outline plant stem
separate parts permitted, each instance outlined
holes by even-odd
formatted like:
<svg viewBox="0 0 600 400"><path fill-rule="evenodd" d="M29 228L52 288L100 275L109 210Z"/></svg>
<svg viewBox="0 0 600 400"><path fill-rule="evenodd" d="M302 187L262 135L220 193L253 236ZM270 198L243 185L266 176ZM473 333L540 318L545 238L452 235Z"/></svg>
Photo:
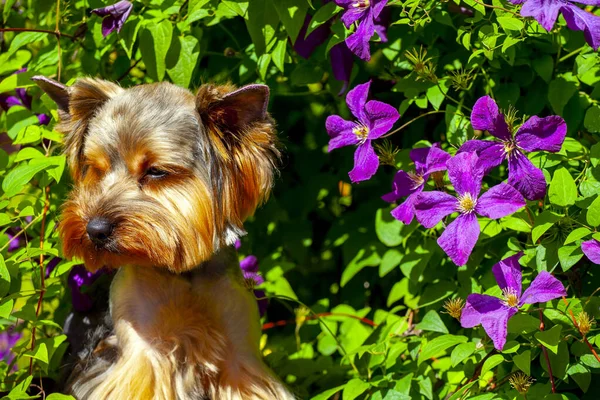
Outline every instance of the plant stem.
<svg viewBox="0 0 600 400"><path fill-rule="evenodd" d="M471 0L474 2L488 8L497 9L507 12L516 16L520 18L522 17L519 14L505 8L497 6L491 5L486 4L478 0Z"/></svg>
<svg viewBox="0 0 600 400"><path fill-rule="evenodd" d="M0 32L11 32L9 31L18 32L38 32L52 34L56 36L58 38L62 37L66 37L72 40L73 41L75 41L75 37L71 35L63 33L59 31L55 31L39 29L31 28L0 28Z"/></svg>
<svg viewBox="0 0 600 400"><path fill-rule="evenodd" d="M571 57L581 52L586 46L584 46L571 52L565 55L558 60L558 63L562 62Z"/></svg>
<svg viewBox="0 0 600 400"><path fill-rule="evenodd" d="M309 320L313 320L324 317L332 316L336 316L352 318L360 321L375 328L378 324L373 321L367 318L362 318L354 315L343 313L339 313L325 312L323 313L319 313L312 316L307 316L306 319ZM288 320L283 320L272 322L268 322L262 325L262 330L266 330L281 326L285 326L296 322L295 318Z"/></svg>
<svg viewBox="0 0 600 400"><path fill-rule="evenodd" d="M541 346L547 365L551 383L552 391L552 393L556 393L556 390L555 383L551 366L548 354L546 347L542 344L539 346ZM539 310L540 326L540 331L544 331L543 313L542 309Z"/></svg>
<svg viewBox="0 0 600 400"><path fill-rule="evenodd" d="M439 113L445 113L445 111L443 110L438 110L434 111L430 111L426 113L420 115L414 118L406 123L400 127L382 136L382 138L388 137L396 133L405 128L417 120L426 116Z"/></svg>
<svg viewBox="0 0 600 400"><path fill-rule="evenodd" d="M600 362L600 358L596 351L594 349L592 345L591 345L586 337L581 331L574 315L573 311L569 308L569 313L571 317L573 323L578 332L582 335L582 338L584 342L588 347L598 362ZM566 306L567 308L569 304L566 299L563 295L562 299Z"/></svg>

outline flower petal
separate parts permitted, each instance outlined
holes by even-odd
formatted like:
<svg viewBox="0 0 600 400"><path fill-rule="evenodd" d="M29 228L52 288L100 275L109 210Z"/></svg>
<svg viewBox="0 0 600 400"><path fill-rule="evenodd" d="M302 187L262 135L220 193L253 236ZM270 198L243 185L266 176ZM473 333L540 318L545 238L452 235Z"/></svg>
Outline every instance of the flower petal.
<svg viewBox="0 0 600 400"><path fill-rule="evenodd" d="M474 213L459 215L452 223L451 222L437 241L438 244L456 265L461 266L466 264L471 253L477 242L480 232L480 226Z"/></svg>
<svg viewBox="0 0 600 400"><path fill-rule="evenodd" d="M419 193L422 189L424 185L417 185L415 181L411 178L409 174L402 170L399 170L394 177L392 185L393 191L381 197L383 200L388 202L392 202L396 201L401 198L409 195L416 192L420 188Z"/></svg>
<svg viewBox="0 0 600 400"><path fill-rule="evenodd" d="M479 166L479 157L474 153L459 153L447 162L449 180L453 185L455 190L459 195L470 194L473 199L477 198L481 189L481 185L484 174L483 168Z"/></svg>
<svg viewBox="0 0 600 400"><path fill-rule="evenodd" d="M432 228L440 222L444 217L457 211L458 202L456 198L444 192L437 191L419 193L414 204L416 217L419 222L420 223L427 228Z"/></svg>
<svg viewBox="0 0 600 400"><path fill-rule="evenodd" d="M519 253L504 259L499 262L492 267L492 271L495 277L499 287L503 290L510 289L520 296L522 292L522 275L519 260L524 254L520 251Z"/></svg>
<svg viewBox="0 0 600 400"><path fill-rule="evenodd" d="M251 272L255 273L258 272L259 266L257 257L253 255L249 255L240 261L240 268L245 272Z"/></svg>
<svg viewBox="0 0 600 400"><path fill-rule="evenodd" d="M576 6L577 5L566 3L560 9L567 23L568 28L574 30L583 30L586 41L596 52L600 46L600 17L599 17Z"/></svg>
<svg viewBox="0 0 600 400"><path fill-rule="evenodd" d="M344 41L330 48L330 56L332 71L335 79L344 82L344 84L338 95L342 95L346 90L350 81L353 65L353 55L348 48ZM328 30L326 34L330 34Z"/></svg>
<svg viewBox="0 0 600 400"><path fill-rule="evenodd" d="M521 193L512 186L505 183L501 183L491 188L478 199L475 210L480 215L493 219L497 219L512 214L526 205L526 203Z"/></svg>
<svg viewBox="0 0 600 400"><path fill-rule="evenodd" d="M344 24L349 29L351 25L358 20L368 15L368 8L362 7L354 7L355 0L334 0L335 3L346 10L342 16L341 19Z"/></svg>
<svg viewBox="0 0 600 400"><path fill-rule="evenodd" d="M582 242L581 247L582 250L589 260L596 264L600 264L600 242L594 239Z"/></svg>
<svg viewBox="0 0 600 400"><path fill-rule="evenodd" d="M415 214L414 207L414 203L417 197L417 193L412 195L408 196L406 200L401 204L395 208L391 211L391 215L396 219L402 222L407 225L411 223L413 219Z"/></svg>
<svg viewBox="0 0 600 400"><path fill-rule="evenodd" d="M306 59L310 57L316 48L327 40L330 34L330 21L321 25L314 30L307 36L306 35L307 29L311 20L311 16L307 14L294 44L293 42L293 47L297 54Z"/></svg>
<svg viewBox="0 0 600 400"><path fill-rule="evenodd" d="M531 200L543 199L546 193L546 180L542 171L533 165L533 163L524 155L520 151L515 150L508 159L509 176L508 183L517 189L526 199Z"/></svg>
<svg viewBox="0 0 600 400"><path fill-rule="evenodd" d="M511 140L511 134L503 114L500 112L498 107L494 100L489 96L485 96L478 99L473 107L471 118L471 123L474 129L481 130L486 130L494 136L502 140Z"/></svg>
<svg viewBox="0 0 600 400"><path fill-rule="evenodd" d="M521 9L520 14L525 17L534 17L547 31L551 31L558 16L559 9L565 4L561 1L535 0L527 0Z"/></svg>
<svg viewBox="0 0 600 400"><path fill-rule="evenodd" d="M372 18L365 18L354 33L344 40L348 47L353 53L364 61L369 61L371 56L370 53L370 40L375 32L374 22L373 22Z"/></svg>
<svg viewBox="0 0 600 400"><path fill-rule="evenodd" d="M327 118L326 123L326 129L330 137L331 137L328 148L328 152L341 147L358 144L360 141L358 137L352 131L356 124L350 121L347 121L336 115L332 115Z"/></svg>
<svg viewBox="0 0 600 400"><path fill-rule="evenodd" d="M508 320L517 312L517 309L507 307L500 299L490 296L478 294L472 294L467 297L466 303L461 315L461 325L466 328L470 328L482 324L484 329L493 342L496 349L502 350L506 342Z"/></svg>
<svg viewBox="0 0 600 400"><path fill-rule="evenodd" d="M538 275L532 282L530 286L525 290L521 298L519 305L546 302L567 295L564 285L547 271L541 271Z"/></svg>
<svg viewBox="0 0 600 400"><path fill-rule="evenodd" d="M368 123L364 111L365 106L369 93L371 81L365 82L367 83L357 85L352 89L348 93L346 97L346 102L348 107L352 113L359 121L363 123Z"/></svg>
<svg viewBox="0 0 600 400"><path fill-rule="evenodd" d="M459 153L468 152L476 152L479 158L479 164L484 170L484 174L486 174L494 168L502 163L506 157L503 144L496 141L470 140L463 144L459 150Z"/></svg>
<svg viewBox="0 0 600 400"><path fill-rule="evenodd" d="M352 182L354 183L370 179L377 171L379 164L379 160L371 144L370 139L357 147L354 158L354 168L349 172L349 176Z"/></svg>
<svg viewBox="0 0 600 400"><path fill-rule="evenodd" d="M562 117L554 115L544 118L534 116L527 120L519 129L515 136L515 139L520 147L529 152L536 151L543 151L558 152L561 148L567 132L567 126Z"/></svg>
<svg viewBox="0 0 600 400"><path fill-rule="evenodd" d="M438 147L434 145L430 150L427 156L426 165L426 169L427 173L442 171L447 170L447 163L451 158L450 154L449 154Z"/></svg>
<svg viewBox="0 0 600 400"><path fill-rule="evenodd" d="M415 170L418 172L425 172L426 168L427 159L428 155L431 150L431 147L422 147L418 148L412 148L409 154L410 159L414 162L415 166Z"/></svg>
<svg viewBox="0 0 600 400"><path fill-rule="evenodd" d="M388 104L375 100L368 101L365 106L365 112L369 125L370 131L368 135L369 139L376 139L389 131L393 126L395 122L399 119L400 115L396 108Z"/></svg>

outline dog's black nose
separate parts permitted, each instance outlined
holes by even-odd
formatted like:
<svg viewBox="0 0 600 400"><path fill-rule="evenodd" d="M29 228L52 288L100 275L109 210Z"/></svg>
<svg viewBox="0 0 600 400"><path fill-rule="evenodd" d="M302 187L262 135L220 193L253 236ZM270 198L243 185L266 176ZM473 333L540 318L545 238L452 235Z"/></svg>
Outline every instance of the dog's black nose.
<svg viewBox="0 0 600 400"><path fill-rule="evenodd" d="M98 217L90 220L87 225L86 229L91 241L98 245L103 245L110 237L112 233L113 229L113 224L108 220L104 218Z"/></svg>

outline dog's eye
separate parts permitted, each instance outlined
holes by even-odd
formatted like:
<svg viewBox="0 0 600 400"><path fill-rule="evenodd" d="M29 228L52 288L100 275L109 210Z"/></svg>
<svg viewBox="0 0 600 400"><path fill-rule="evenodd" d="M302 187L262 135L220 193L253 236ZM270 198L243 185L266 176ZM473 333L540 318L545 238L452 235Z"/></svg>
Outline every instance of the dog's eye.
<svg viewBox="0 0 600 400"><path fill-rule="evenodd" d="M155 167L150 167L152 168L147 169L145 173L145 176L151 178L161 178L167 175L169 173L165 172L167 171L161 170Z"/></svg>

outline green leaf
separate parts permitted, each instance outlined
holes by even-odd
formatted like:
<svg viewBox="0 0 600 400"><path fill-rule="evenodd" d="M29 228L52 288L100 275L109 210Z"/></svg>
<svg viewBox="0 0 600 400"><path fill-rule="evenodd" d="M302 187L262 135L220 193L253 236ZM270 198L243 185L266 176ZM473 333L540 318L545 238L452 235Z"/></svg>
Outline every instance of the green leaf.
<svg viewBox="0 0 600 400"><path fill-rule="evenodd" d="M591 373L589 369L585 366L580 363L578 363L570 366L567 371L567 374L573 378L578 385L582 390L583 392L587 392L591 382Z"/></svg>
<svg viewBox="0 0 600 400"><path fill-rule="evenodd" d="M577 197L577 187L571 175L566 168L562 167L554 172L553 178L550 184L549 193L550 202L555 205L563 207L567 207L574 204Z"/></svg>
<svg viewBox="0 0 600 400"><path fill-rule="evenodd" d="M389 213L388 209L378 209L375 218L375 229L378 239L387 246L392 247L396 247L402 242L403 238L401 231L403 227L403 223L397 220Z"/></svg>
<svg viewBox="0 0 600 400"><path fill-rule="evenodd" d="M168 60L173 58L177 61L169 68L167 68L167 72L173 83L185 88L189 87L192 77L196 67L200 52L200 48L198 40L195 37L186 35L178 38L173 42L177 44L170 49L169 48Z"/></svg>
<svg viewBox="0 0 600 400"><path fill-rule="evenodd" d="M503 17L498 17L497 20L502 27L505 31L519 31L524 28L524 24L521 19L509 16L501 16Z"/></svg>
<svg viewBox="0 0 600 400"><path fill-rule="evenodd" d="M166 62L167 54L171 45L173 33L173 26L171 22L166 19L158 23L151 23L145 26L140 35L140 49L143 61L146 67L148 75L156 81L162 81L164 77L166 69Z"/></svg>
<svg viewBox="0 0 600 400"><path fill-rule="evenodd" d="M0 298L4 296L8 293L9 287L10 289L11 278L10 274L5 263L4 257L0 254Z"/></svg>
<svg viewBox="0 0 600 400"><path fill-rule="evenodd" d="M539 342L556 355L558 351L558 345L561 340L561 336L562 326L556 325L551 328L547 330L537 332L534 336Z"/></svg>
<svg viewBox="0 0 600 400"><path fill-rule="evenodd" d="M4 2L3 15L3 20L5 24L8 20L8 18L15 2L17 1L15 0L7 0Z"/></svg>
<svg viewBox="0 0 600 400"><path fill-rule="evenodd" d="M484 376L487 372L492 370L494 368L503 362L504 362L504 356L500 354L495 354L487 359L484 363L482 367L480 376Z"/></svg>
<svg viewBox="0 0 600 400"><path fill-rule="evenodd" d="M333 2L328 2L316 11L311 20L308 26L306 36L310 35L314 30L325 23L332 18L341 11L344 9L340 7Z"/></svg>
<svg viewBox="0 0 600 400"><path fill-rule="evenodd" d="M434 310L429 310L425 315L422 321L418 323L415 327L422 330L427 331L437 332L444 333L449 333L447 328L436 311Z"/></svg>
<svg viewBox="0 0 600 400"><path fill-rule="evenodd" d="M258 72L260 77L263 81L266 80L266 73L267 75L269 65L271 61L271 54L270 54L264 53L266 54L261 55L258 60L257 65Z"/></svg>
<svg viewBox="0 0 600 400"><path fill-rule="evenodd" d="M12 311L13 310L14 300L10 299L11 300L6 300L1 304L0 305L0 318L7 319L9 318Z"/></svg>
<svg viewBox="0 0 600 400"><path fill-rule="evenodd" d="M286 53L287 44L287 40L278 40L271 54L272 60L276 67L283 73L284 71L284 64Z"/></svg>
<svg viewBox="0 0 600 400"><path fill-rule="evenodd" d="M308 8L308 3L304 0L271 0L276 10L280 20L288 34L292 43L295 43L303 24L304 23Z"/></svg>
<svg viewBox="0 0 600 400"><path fill-rule="evenodd" d="M565 240L564 245L568 245L569 244L577 241L591 234L591 231L587 228L583 227L579 227L569 233L569 234ZM599 211L599 219L600 217L600 202L598 205ZM588 223L590 223L589 220L588 218ZM588 215L589 213L589 208L588 210ZM600 220L599 223L597 224L600 224Z"/></svg>
<svg viewBox="0 0 600 400"><path fill-rule="evenodd" d="M41 159L33 159L27 164L22 164L11 170L6 176L2 182L2 187L5 197L11 197L20 192L33 177L35 174L52 166L60 165L61 159L64 163L64 157L57 156L55 157L49 157Z"/></svg>
<svg viewBox="0 0 600 400"><path fill-rule="evenodd" d="M384 254L381 260L381 263L379 267L379 276L383 277L399 265L402 260L403 256L401 252L396 249L388 249Z"/></svg>
<svg viewBox="0 0 600 400"><path fill-rule="evenodd" d="M28 351L24 353L24 356L30 357L38 360L46 364L48 364L49 361L48 350L47 346L45 342L38 342L33 350Z"/></svg>
<svg viewBox="0 0 600 400"><path fill-rule="evenodd" d="M389 293L387 301L387 306L389 307L408 293L408 284L409 282L407 278L403 278L403 279L395 283Z"/></svg>
<svg viewBox="0 0 600 400"><path fill-rule="evenodd" d="M252 0L249 4L247 12L244 16L248 32L255 46L255 51L258 56L264 55L267 50L267 46L271 41L276 33L279 22L279 18L271 0Z"/></svg>
<svg viewBox="0 0 600 400"><path fill-rule="evenodd" d="M559 261L561 265L562 270L566 272L572 267L583 257L583 253L580 245L566 245L568 246L563 246L558 249L558 255Z"/></svg>
<svg viewBox="0 0 600 400"><path fill-rule="evenodd" d="M342 400L354 400L363 393L370 387L369 383L365 382L358 378L354 378L349 381L344 387L342 394Z"/></svg>
<svg viewBox="0 0 600 400"><path fill-rule="evenodd" d="M345 286L350 280L353 277L365 267L369 266L372 267L376 266L382 261L375 247L372 245L365 248L360 249L356 255L348 264L342 273L341 280L341 287Z"/></svg>
<svg viewBox="0 0 600 400"><path fill-rule="evenodd" d="M468 338L464 336L460 336L445 334L447 335L440 336L427 343L422 349L420 355L419 353L418 365L432 357L436 356L448 349L458 344L467 342Z"/></svg>
<svg viewBox="0 0 600 400"><path fill-rule="evenodd" d="M585 355L581 356L581 361L586 365L592 368L600 369L600 362L591 354L583 354Z"/></svg>
<svg viewBox="0 0 600 400"><path fill-rule="evenodd" d="M569 77L568 81L564 76L551 81L548 88L548 99L553 109L556 114L563 115L563 110L564 108L571 98L577 91L577 84Z"/></svg>
<svg viewBox="0 0 600 400"><path fill-rule="evenodd" d="M554 59L549 55L545 54L535 58L531 62L532 66L535 71L546 83L550 83L554 69Z"/></svg>
<svg viewBox="0 0 600 400"><path fill-rule="evenodd" d="M329 400L333 395L337 393L345 387L345 385L340 385L340 386L333 388L327 390L311 398L311 400Z"/></svg>
<svg viewBox="0 0 600 400"><path fill-rule="evenodd" d="M460 344L455 348L453 350L451 354L451 358L452 366L455 367L469 357L475 352L476 346L475 342L468 342Z"/></svg>
<svg viewBox="0 0 600 400"><path fill-rule="evenodd" d="M14 160L14 162L18 162L35 158L40 158L45 157L43 153L37 149L33 147L26 147L21 149L17 155Z"/></svg>
<svg viewBox="0 0 600 400"><path fill-rule="evenodd" d="M58 393L53 393L46 397L46 400L76 400L73 396L69 395L62 394Z"/></svg>
<svg viewBox="0 0 600 400"><path fill-rule="evenodd" d="M600 106L594 105L587 109L584 120L584 126L589 132L596 133L600 133Z"/></svg>
<svg viewBox="0 0 600 400"><path fill-rule="evenodd" d="M530 367L531 365L531 352L530 350L526 350L519 354L515 354L512 359L516 366L527 375L531 375Z"/></svg>
<svg viewBox="0 0 600 400"><path fill-rule="evenodd" d="M35 32L22 32L17 34L11 42L10 46L7 52L8 57L12 56L16 51L22 47L32 43L40 41L46 37L49 33Z"/></svg>
<svg viewBox="0 0 600 400"><path fill-rule="evenodd" d="M546 209L543 213L536 217L534 226L532 230L532 240L535 244L541 236L559 220L562 216Z"/></svg>

